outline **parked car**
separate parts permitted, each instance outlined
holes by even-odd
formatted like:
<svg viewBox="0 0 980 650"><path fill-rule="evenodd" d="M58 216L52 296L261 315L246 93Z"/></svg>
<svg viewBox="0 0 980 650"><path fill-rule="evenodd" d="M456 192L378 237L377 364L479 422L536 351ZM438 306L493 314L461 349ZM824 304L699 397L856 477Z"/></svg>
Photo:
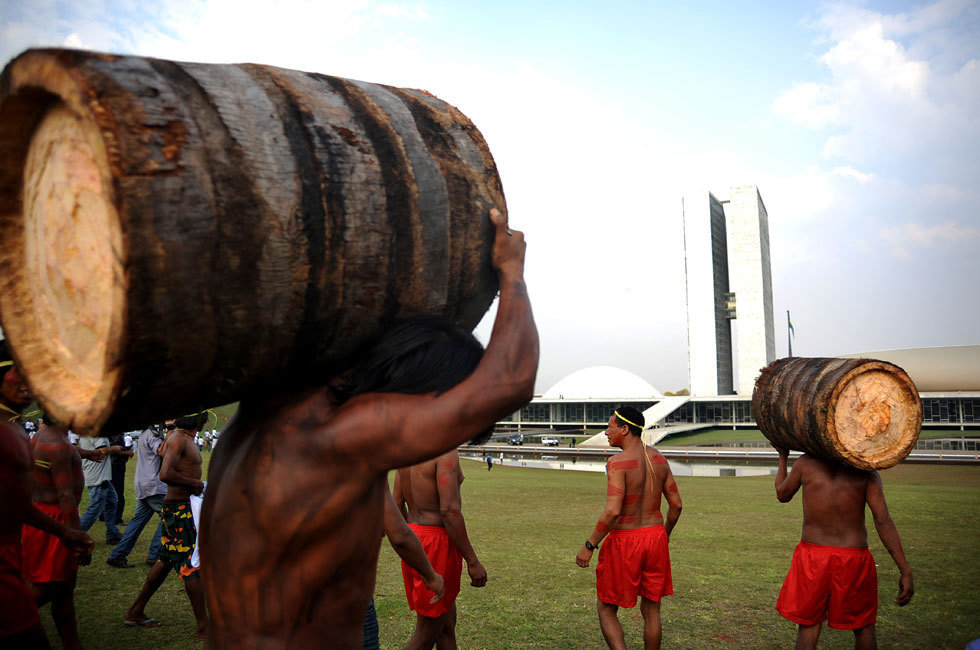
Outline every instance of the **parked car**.
<svg viewBox="0 0 980 650"><path fill-rule="evenodd" d="M541 438L541 444L548 446L559 446L559 440L555 437L547 436Z"/></svg>
<svg viewBox="0 0 980 650"><path fill-rule="evenodd" d="M507 440L508 444L515 445L523 445L523 434L512 434Z"/></svg>

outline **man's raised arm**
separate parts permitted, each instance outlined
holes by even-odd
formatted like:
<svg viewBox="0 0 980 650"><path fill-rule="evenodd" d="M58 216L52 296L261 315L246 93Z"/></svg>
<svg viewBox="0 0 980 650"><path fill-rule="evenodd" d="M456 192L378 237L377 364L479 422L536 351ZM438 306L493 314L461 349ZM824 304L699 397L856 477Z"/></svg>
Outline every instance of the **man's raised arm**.
<svg viewBox="0 0 980 650"><path fill-rule="evenodd" d="M802 469L804 462L803 456L795 461L791 471L787 474L787 463L789 450L787 449L776 447L779 457L777 472L775 478L775 486L777 498L780 502L785 503L790 501L802 485Z"/></svg>
<svg viewBox="0 0 980 650"><path fill-rule="evenodd" d="M463 381L440 395L377 394L360 396L347 403L346 423L353 435L347 436L336 446L345 448L352 456L363 457L379 471L412 465L445 453L470 439L529 402L532 397L539 356L539 341L523 276L525 247L523 234L509 229L505 217L494 208L489 215L496 229L492 261L499 278L500 294L496 318L488 346L475 370Z"/></svg>

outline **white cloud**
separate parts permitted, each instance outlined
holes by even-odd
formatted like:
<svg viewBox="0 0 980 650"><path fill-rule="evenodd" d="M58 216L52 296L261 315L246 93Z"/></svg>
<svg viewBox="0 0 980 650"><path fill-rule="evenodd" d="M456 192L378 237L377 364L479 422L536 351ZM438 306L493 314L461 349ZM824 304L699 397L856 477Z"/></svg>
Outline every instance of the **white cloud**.
<svg viewBox="0 0 980 650"><path fill-rule="evenodd" d="M980 165L973 145L980 137L980 40L974 30L972 43L964 38L977 10L965 2L940 1L909 14L882 14L848 3L831 3L813 27L818 31L822 53L818 58L827 74L826 80L801 82L779 94L771 106L774 114L788 122L829 131L822 154L828 158L883 175L901 173L906 183L941 180L951 172L957 174L959 184L980 174Z"/></svg>
<svg viewBox="0 0 980 650"><path fill-rule="evenodd" d="M372 13L376 18L385 19L399 19L403 18L415 21L424 20L428 19L428 13L420 6L389 3L383 3L375 8Z"/></svg>
<svg viewBox="0 0 980 650"><path fill-rule="evenodd" d="M951 221L939 224L905 223L900 226L882 229L881 236L891 248L892 254L901 259L913 259L913 249L932 248L941 245L973 246L980 242L980 227L963 226Z"/></svg>
<svg viewBox="0 0 980 650"><path fill-rule="evenodd" d="M860 184L864 184L874 179L874 174L863 173L850 166L844 166L833 169L831 173L834 175L857 180Z"/></svg>
<svg viewBox="0 0 980 650"><path fill-rule="evenodd" d="M848 95L859 93L878 92L896 96L900 99L917 98L923 95L929 71L928 63L910 59L905 50L899 43L886 37L880 20L874 19L871 23L858 28L834 45L821 59L833 73L838 83L835 89L846 101Z"/></svg>
<svg viewBox="0 0 980 650"><path fill-rule="evenodd" d="M782 92L773 102L772 107L773 113L792 123L801 124L810 128L820 128L838 121L840 117L840 107L833 99L828 86L810 82L796 85L792 88Z"/></svg>

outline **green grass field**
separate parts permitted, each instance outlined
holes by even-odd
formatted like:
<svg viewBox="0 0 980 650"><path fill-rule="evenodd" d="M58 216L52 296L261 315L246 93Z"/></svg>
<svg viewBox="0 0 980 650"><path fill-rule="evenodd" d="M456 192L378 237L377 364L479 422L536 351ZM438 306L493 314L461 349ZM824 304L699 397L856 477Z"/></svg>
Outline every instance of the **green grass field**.
<svg viewBox="0 0 980 650"><path fill-rule="evenodd" d="M487 472L484 465L465 461L464 510L471 539L489 574L488 586L480 590L464 586L457 603L459 614L458 639L461 648L604 648L595 613L594 567L579 569L573 558L596 521L604 500L603 474L503 467ZM680 477L678 481L685 508L671 543L675 595L664 599L664 647L685 648L790 648L795 638L795 626L779 617L773 607L801 529L800 497L788 505L776 502L771 477L711 478ZM886 494L914 573L916 594L910 606L900 609L893 604L899 573L869 524L870 544L879 565L880 602L878 636L881 648L959 648L980 635L980 562L976 561L980 527L980 468L904 465L883 472ZM125 629L121 616L135 596L148 570L142 563L153 530L148 525L130 558L140 568L121 570L107 567L103 524L97 523L90 532L97 543L93 564L80 570L76 598L82 641L90 648L196 648L190 607L177 579L170 578L146 610L165 625L155 629ZM383 648L401 648L412 632L415 617L407 610L397 558L385 541L379 563L376 597ZM640 614L638 609L620 611L629 647L642 647ZM824 628L820 647L852 648L852 634ZM47 606L41 612L49 638L59 647ZM130 512L134 504L131 491L126 504Z"/></svg>
<svg viewBox="0 0 980 650"><path fill-rule="evenodd" d="M711 429L673 435L659 442L657 446L685 446L723 442L748 441L765 441L766 439L759 429L735 429L728 428L724 429Z"/></svg>

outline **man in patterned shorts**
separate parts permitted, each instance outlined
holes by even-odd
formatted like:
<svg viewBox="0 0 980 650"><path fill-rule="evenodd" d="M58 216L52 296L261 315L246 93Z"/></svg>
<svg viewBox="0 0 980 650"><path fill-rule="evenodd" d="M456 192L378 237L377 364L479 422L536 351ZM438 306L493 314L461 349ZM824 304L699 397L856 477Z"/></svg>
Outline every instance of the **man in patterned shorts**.
<svg viewBox="0 0 980 650"><path fill-rule="evenodd" d="M199 578L199 567L193 566L192 559L197 542L197 535L190 504L190 495L200 495L203 491L201 456L193 437L207 421L207 412L176 419L176 428L158 449L163 458L159 477L168 487L160 514L163 523L162 550L157 562L148 574L140 594L123 617L128 626L158 627L160 623L146 615L144 609L152 596L162 584L172 568L182 580L197 622L195 638L206 638L208 620L203 587Z"/></svg>

